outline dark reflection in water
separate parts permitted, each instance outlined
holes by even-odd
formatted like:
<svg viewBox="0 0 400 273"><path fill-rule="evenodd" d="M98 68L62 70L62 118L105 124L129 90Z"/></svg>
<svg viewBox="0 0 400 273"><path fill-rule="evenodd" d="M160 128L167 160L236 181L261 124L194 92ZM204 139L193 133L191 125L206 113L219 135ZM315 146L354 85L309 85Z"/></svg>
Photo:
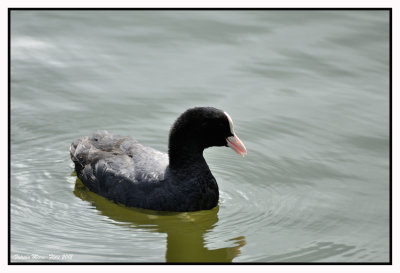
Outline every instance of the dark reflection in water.
<svg viewBox="0 0 400 273"><path fill-rule="evenodd" d="M215 249L208 249L205 245L204 235L212 230L218 221L218 216L219 206L211 210L194 212L177 213L173 212L162 212L126 207L112 202L88 190L77 177L74 192L75 195L83 200L88 201L103 215L117 222L114 224L136 228L147 229L152 232L167 233L167 239L166 262L230 262L240 254L240 248L246 244L244 235L230 239L235 242L235 246Z"/></svg>

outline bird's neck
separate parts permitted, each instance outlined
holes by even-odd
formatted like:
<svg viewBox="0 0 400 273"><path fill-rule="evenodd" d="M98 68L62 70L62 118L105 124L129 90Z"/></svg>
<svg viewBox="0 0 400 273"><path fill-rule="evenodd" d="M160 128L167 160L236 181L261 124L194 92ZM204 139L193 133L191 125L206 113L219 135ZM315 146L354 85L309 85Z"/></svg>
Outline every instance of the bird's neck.
<svg viewBox="0 0 400 273"><path fill-rule="evenodd" d="M191 138L188 139L179 139L179 141L175 141L173 140L169 142L169 147L168 151L170 167L175 169L179 168L183 168L190 169L191 166L199 168L205 167L209 168L203 156L204 147L200 144L201 142Z"/></svg>

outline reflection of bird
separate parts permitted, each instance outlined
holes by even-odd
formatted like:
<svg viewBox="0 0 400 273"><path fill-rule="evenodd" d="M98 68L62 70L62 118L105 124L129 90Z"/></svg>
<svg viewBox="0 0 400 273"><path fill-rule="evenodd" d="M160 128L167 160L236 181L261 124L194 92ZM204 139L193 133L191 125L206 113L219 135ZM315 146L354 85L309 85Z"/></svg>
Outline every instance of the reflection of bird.
<svg viewBox="0 0 400 273"><path fill-rule="evenodd" d="M166 262L231 262L236 257L240 255L240 248L245 245L246 241L242 235L229 241L236 241L236 246L216 249L209 249L204 246L204 240L203 235L196 232L189 232L181 234L177 232L169 232L167 239L167 245Z"/></svg>
<svg viewBox="0 0 400 273"><path fill-rule="evenodd" d="M114 224L128 226L134 228L146 229L152 232L167 233L166 254L166 262L174 262L178 263L187 262L220 262L218 263L230 262L240 254L240 248L245 245L245 238L242 236L228 240L234 242L235 246L216 249L209 249L205 246L204 235L212 230L218 221L218 216L219 206L209 210L205 210L194 212L159 212L151 210L146 210L127 207L113 203L102 197L88 190L78 178L75 185L74 194L80 198L89 202L104 215L112 219ZM136 262L134 260L126 262Z"/></svg>
<svg viewBox="0 0 400 273"><path fill-rule="evenodd" d="M84 137L73 142L70 148L71 159L75 164L75 169L79 178L90 190L116 202L130 206L163 211L192 211L210 209L217 205L219 197L218 185L209 168L203 156L203 149L213 146L228 146L242 156L246 155L246 148L236 135L233 129L233 122L227 113L211 107L198 107L187 110L175 121L170 130L168 155L142 145L131 138L113 135L105 131L98 131L90 137Z"/></svg>

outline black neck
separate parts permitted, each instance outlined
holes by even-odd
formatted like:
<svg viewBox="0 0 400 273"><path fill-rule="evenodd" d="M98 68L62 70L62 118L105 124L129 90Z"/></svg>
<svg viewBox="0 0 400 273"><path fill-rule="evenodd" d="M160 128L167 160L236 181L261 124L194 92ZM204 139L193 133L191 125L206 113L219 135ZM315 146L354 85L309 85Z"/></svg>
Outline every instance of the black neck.
<svg viewBox="0 0 400 273"><path fill-rule="evenodd" d="M179 168L190 168L191 166L199 168L206 166L208 170L207 164L203 156L204 147L200 143L202 142L195 139L189 138L187 139L179 139L178 141L170 140L168 149L169 163L170 167L174 169Z"/></svg>
<svg viewBox="0 0 400 273"><path fill-rule="evenodd" d="M170 167L175 169L178 168L190 168L191 166L195 166L200 167L204 165L207 165L205 160L203 156L203 148L198 147L191 145L186 145L183 143L178 146L170 145L168 153L169 155L169 163Z"/></svg>

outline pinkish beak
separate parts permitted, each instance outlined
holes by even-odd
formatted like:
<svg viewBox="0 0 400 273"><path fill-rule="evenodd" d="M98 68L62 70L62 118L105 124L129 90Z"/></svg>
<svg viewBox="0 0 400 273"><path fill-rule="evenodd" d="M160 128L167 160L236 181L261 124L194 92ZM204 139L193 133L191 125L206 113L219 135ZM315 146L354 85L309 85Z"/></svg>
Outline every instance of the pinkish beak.
<svg viewBox="0 0 400 273"><path fill-rule="evenodd" d="M247 154L247 151L244 145L240 139L234 133L234 135L227 138L227 145L231 148L237 153L243 157Z"/></svg>

